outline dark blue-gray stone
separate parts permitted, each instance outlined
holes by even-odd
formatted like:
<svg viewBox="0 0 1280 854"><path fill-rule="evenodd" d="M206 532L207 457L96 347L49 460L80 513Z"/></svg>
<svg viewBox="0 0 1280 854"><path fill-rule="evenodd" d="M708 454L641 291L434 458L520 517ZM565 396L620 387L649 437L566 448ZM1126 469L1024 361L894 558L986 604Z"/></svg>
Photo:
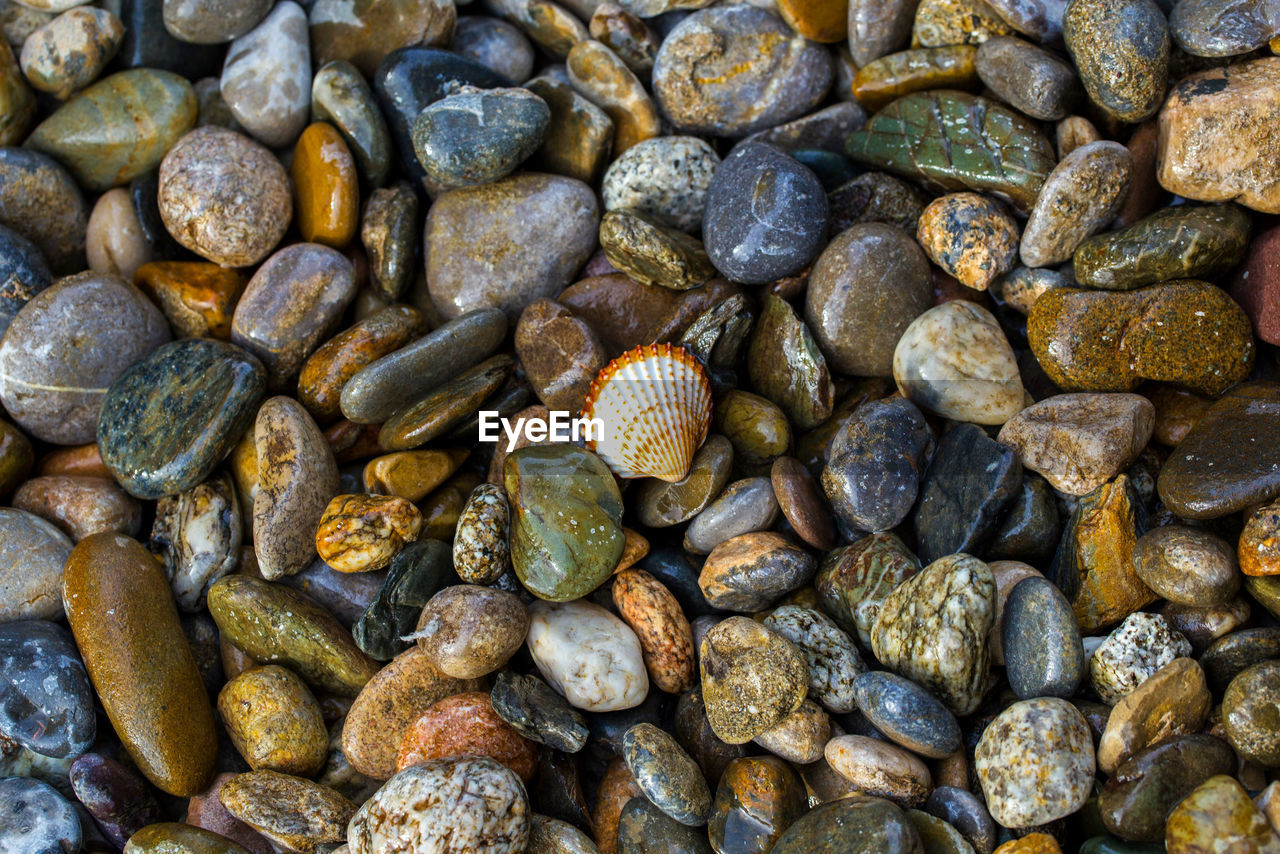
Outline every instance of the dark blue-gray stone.
<svg viewBox="0 0 1280 854"><path fill-rule="evenodd" d="M0 854L73 854L81 850L82 834L79 817L71 804L48 784L33 779L16 777L0 780Z"/></svg>
<svg viewBox="0 0 1280 854"><path fill-rule="evenodd" d="M711 794L706 780L696 762L681 748L672 735L652 724L643 723L629 729L624 735L622 741L624 761L646 797L669 816L686 825L696 827L704 825L709 817L711 805Z"/></svg>
<svg viewBox="0 0 1280 854"><path fill-rule="evenodd" d="M385 579L376 597L351 629L357 645L369 656L380 661L388 661L411 646L413 642L400 639L413 632L420 614L430 598L449 582L452 575L452 555L450 547L440 540L424 538L409 544L399 551L392 560Z"/></svg>
<svg viewBox="0 0 1280 854"><path fill-rule="evenodd" d="M588 733L584 716L570 706L564 698L537 676L520 674L505 670L496 675L490 697L495 712L525 737L565 753L576 753L586 744Z"/></svg>
<svg viewBox="0 0 1280 854"><path fill-rule="evenodd" d="M1041 476L1024 473L1022 485L1003 513L1003 519L986 552L986 559L1008 559L1021 560L1034 566L1046 564L1052 557L1061 537L1061 524L1056 497L1047 482Z"/></svg>
<svg viewBox="0 0 1280 854"><path fill-rule="evenodd" d="M540 147L550 124L551 112L545 101L525 89L505 88L485 91L467 91L445 97L423 110L412 126L414 148L419 161L433 180L448 187L474 186L492 182L510 173Z"/></svg>
<svg viewBox="0 0 1280 854"><path fill-rule="evenodd" d="M55 275L69 275L84 270L85 234L89 211L81 191L69 172L53 159L42 153L24 148L0 147L0 222L37 246Z"/></svg>
<svg viewBox="0 0 1280 854"><path fill-rule="evenodd" d="M5 331L13 318L27 301L52 283L52 276L44 256L34 243L11 229L0 224L0 336Z"/></svg>
<svg viewBox="0 0 1280 854"><path fill-rule="evenodd" d="M1266 661L1280 658L1280 626L1243 629L1230 633L1214 641L1201 656L1200 661L1210 688L1216 695L1220 695L1237 675L1252 665Z"/></svg>
<svg viewBox="0 0 1280 854"><path fill-rule="evenodd" d="M65 628L43 619L0 624L0 686L0 734L42 755L58 758L73 757L87 750L95 738L94 695L73 638Z"/></svg>
<svg viewBox="0 0 1280 854"><path fill-rule="evenodd" d="M682 610L689 619L705 615L723 613L709 604L698 582L699 568L695 567L683 550L673 547L657 546L637 566L644 569L664 584L676 599Z"/></svg>
<svg viewBox="0 0 1280 854"><path fill-rule="evenodd" d="M443 50L415 46L398 49L389 54L378 67L373 82L375 92L405 170L420 187L426 174L415 152L412 135L413 125L420 113L431 104L467 85L483 88L497 88L508 84L502 76L481 64Z"/></svg>
<svg viewBox="0 0 1280 854"><path fill-rule="evenodd" d="M773 145L747 141L735 148L718 167L708 189L703 225L703 242L713 265L729 280L747 284L765 284L798 272L815 258L826 242L830 214L825 189L813 171Z"/></svg>
<svg viewBox="0 0 1280 854"><path fill-rule="evenodd" d="M973 424L964 423L956 426L943 435L924 478L914 519L920 561L926 565L942 557L960 552L982 556L995 531L1003 511L1020 490L1022 479L1022 465L1014 450L991 439L983 429Z"/></svg>
<svg viewBox="0 0 1280 854"><path fill-rule="evenodd" d="M888 531L901 523L916 502L920 481L934 447L934 437L921 411L906 398L896 397L867 403L859 407L832 439L828 462L821 475L822 485L839 519L854 530L874 532Z"/></svg>
<svg viewBox="0 0 1280 854"><path fill-rule="evenodd" d="M712 849L705 829L683 825L664 813L656 806L642 796L631 799L623 808L618 823L617 854L712 854Z"/></svg>
<svg viewBox="0 0 1280 854"><path fill-rule="evenodd" d="M954 754L961 746L961 731L956 718L944 704L925 689L910 680L889 672L873 671L859 674L854 681L854 696L859 709L874 726L891 740L925 757L942 758Z"/></svg>
<svg viewBox="0 0 1280 854"><path fill-rule="evenodd" d="M1004 610L1002 637L1007 677L1014 693L1021 699L1044 697L1072 698L1088 672L1078 624L1071 605L1054 584L1045 578L1031 577L1018 582L1011 591Z"/></svg>
<svg viewBox="0 0 1280 854"><path fill-rule="evenodd" d="M983 803L974 795L967 790L948 786L938 786L930 795L923 808L928 813L946 821L958 830L973 847L976 854L991 854L997 844L997 827Z"/></svg>
<svg viewBox="0 0 1280 854"><path fill-rule="evenodd" d="M328 63L315 74L312 91L312 116L314 121L327 121L337 127L350 147L362 180L367 187L380 188L386 181L391 162L390 139L385 119L379 109L372 90L360 71L346 60L336 60Z"/></svg>
<svg viewBox="0 0 1280 854"><path fill-rule="evenodd" d="M120 69L141 67L167 70L181 75L193 81L203 77L220 75L227 45L219 44L204 45L189 43L178 39L168 32L163 20L163 0L121 0L119 14L125 29L124 37L112 67Z"/></svg>
<svg viewBox="0 0 1280 854"><path fill-rule="evenodd" d="M266 371L258 360L234 344L207 339L184 339L165 345L124 371L109 388L99 415L97 433L100 456L124 488L138 498L154 499L188 490L205 480L251 426L266 386Z"/></svg>
<svg viewBox="0 0 1280 854"><path fill-rule="evenodd" d="M774 846L771 854L871 854L924 854L924 849L918 834L901 809L891 802L880 798L855 795L818 806L790 826Z"/></svg>

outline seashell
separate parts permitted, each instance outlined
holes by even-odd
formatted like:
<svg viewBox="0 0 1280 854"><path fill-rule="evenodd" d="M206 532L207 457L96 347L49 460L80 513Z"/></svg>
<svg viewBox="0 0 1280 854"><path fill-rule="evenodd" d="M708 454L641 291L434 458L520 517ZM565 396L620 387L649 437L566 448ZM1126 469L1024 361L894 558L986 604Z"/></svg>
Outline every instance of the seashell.
<svg viewBox="0 0 1280 854"><path fill-rule="evenodd" d="M601 370L591 385L582 414L584 418L600 419L603 427L585 443L621 478L652 477L673 483L686 477L694 455L708 434L712 412L711 385L699 361L686 349L668 344L641 345L618 357Z"/></svg>

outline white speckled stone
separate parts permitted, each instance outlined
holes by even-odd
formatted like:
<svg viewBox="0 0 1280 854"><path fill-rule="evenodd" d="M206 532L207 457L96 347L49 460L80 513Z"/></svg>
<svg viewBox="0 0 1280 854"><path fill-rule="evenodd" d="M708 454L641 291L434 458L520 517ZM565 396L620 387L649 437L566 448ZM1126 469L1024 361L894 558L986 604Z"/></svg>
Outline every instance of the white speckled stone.
<svg viewBox="0 0 1280 854"><path fill-rule="evenodd" d="M250 134L269 147L277 148L291 144L300 135L308 120L311 88L310 45L307 15L293 0L282 0L259 25L230 44L221 78L221 92L234 117Z"/></svg>
<svg viewBox="0 0 1280 854"><path fill-rule="evenodd" d="M432 760L405 769L388 781L350 820L347 839L351 854L391 854L395 852L431 852L435 854L523 854L529 841L531 811L527 795L516 773L487 756Z"/></svg>
<svg viewBox="0 0 1280 854"><path fill-rule="evenodd" d="M856 707L854 681L866 668L851 637L826 615L815 610L794 605L786 605L778 608L764 620L764 624L794 643L804 652L808 660L810 681L809 697L835 713L848 713Z"/></svg>
<svg viewBox="0 0 1280 854"><path fill-rule="evenodd" d="M1072 151L1056 166L1044 183L1021 236L1020 251L1022 262L1029 267L1044 267L1068 261L1082 241L1106 227L1116 216L1127 195L1133 163L1129 150L1117 142L1102 140L1086 144Z"/></svg>
<svg viewBox="0 0 1280 854"><path fill-rule="evenodd" d="M465 583L485 585L493 583L510 565L508 540L509 528L509 508L505 492L501 487L485 483L475 487L459 517L453 541L454 569Z"/></svg>
<svg viewBox="0 0 1280 854"><path fill-rule="evenodd" d="M583 600L562 603L536 602L530 606L531 620L527 641L530 652L538 669L545 679L575 707L590 712L618 711L639 705L648 693L648 678L639 642L634 632L621 620L602 607Z"/></svg>
<svg viewBox="0 0 1280 854"><path fill-rule="evenodd" d="M702 226L707 190L720 159L708 143L696 137L666 136L643 141L628 149L611 164L604 177L602 192L605 210L633 210L650 215L665 225L691 233Z"/></svg>
<svg viewBox="0 0 1280 854"><path fill-rule="evenodd" d="M151 547L161 558L179 606L183 611L196 612L203 608L208 587L219 578L233 570L238 565L243 537L243 518L230 475L221 473L187 491L160 499L156 508L156 518L151 534Z"/></svg>
<svg viewBox="0 0 1280 854"><path fill-rule="evenodd" d="M928 310L912 321L898 342L893 355L893 376L900 392L919 406L945 418L985 425L1002 425L1025 406L1026 397L1012 348L995 318L983 307L965 300L953 300Z"/></svg>
<svg viewBox="0 0 1280 854"><path fill-rule="evenodd" d="M1094 781L1095 757L1088 725L1082 713L1068 701L1057 698L1039 698L1015 703L1001 713L987 726L976 749L975 766L992 818L1007 828L1023 828L1045 824L1073 813L1084 805Z"/></svg>
<svg viewBox="0 0 1280 854"><path fill-rule="evenodd" d="M1099 645L1090 660L1089 668L1092 685L1103 702L1113 706L1174 659L1191 655L1192 648L1188 640L1179 632L1171 628L1163 616L1145 612L1137 612L1132 614Z"/></svg>

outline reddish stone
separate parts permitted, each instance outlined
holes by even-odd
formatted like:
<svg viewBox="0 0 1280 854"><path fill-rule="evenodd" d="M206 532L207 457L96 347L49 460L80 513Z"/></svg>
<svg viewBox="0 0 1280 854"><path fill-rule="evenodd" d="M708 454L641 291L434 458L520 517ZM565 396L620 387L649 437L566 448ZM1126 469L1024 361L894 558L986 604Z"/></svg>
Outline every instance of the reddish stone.
<svg viewBox="0 0 1280 854"><path fill-rule="evenodd" d="M487 756L507 766L527 784L532 780L537 766L537 745L522 736L495 712L487 692L466 692L442 699L433 705L410 726L401 744L397 759L397 771L431 760L469 755Z"/></svg>
<svg viewBox="0 0 1280 854"><path fill-rule="evenodd" d="M1243 308L1251 320L1256 336L1271 344L1280 344L1280 224L1274 224L1255 235L1243 262L1236 271L1228 290L1233 299Z"/></svg>
<svg viewBox="0 0 1280 854"><path fill-rule="evenodd" d="M237 843L253 854L274 854L274 849L267 840L250 826L236 818L223 805L218 796L223 785L238 775L231 773L223 773L218 775L207 790L189 799L186 823L223 836Z"/></svg>

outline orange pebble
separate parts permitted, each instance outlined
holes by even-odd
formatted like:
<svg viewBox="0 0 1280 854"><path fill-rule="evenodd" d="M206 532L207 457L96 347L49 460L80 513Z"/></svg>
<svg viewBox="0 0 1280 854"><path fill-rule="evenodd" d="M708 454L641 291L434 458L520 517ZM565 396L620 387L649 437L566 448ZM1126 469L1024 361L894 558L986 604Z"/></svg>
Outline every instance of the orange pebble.
<svg viewBox="0 0 1280 854"><path fill-rule="evenodd" d="M358 219L359 195L355 162L345 141L334 126L318 121L305 129L295 146L291 169L295 198L295 221L304 240L339 248L345 247L355 236Z"/></svg>
<svg viewBox="0 0 1280 854"><path fill-rule="evenodd" d="M532 780L536 770L538 750L536 744L521 735L494 711L487 692L467 692L448 697L435 703L410 726L401 744L397 758L397 771L431 760L469 755L487 756L507 766L527 784Z"/></svg>

